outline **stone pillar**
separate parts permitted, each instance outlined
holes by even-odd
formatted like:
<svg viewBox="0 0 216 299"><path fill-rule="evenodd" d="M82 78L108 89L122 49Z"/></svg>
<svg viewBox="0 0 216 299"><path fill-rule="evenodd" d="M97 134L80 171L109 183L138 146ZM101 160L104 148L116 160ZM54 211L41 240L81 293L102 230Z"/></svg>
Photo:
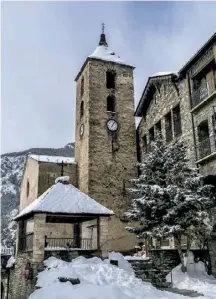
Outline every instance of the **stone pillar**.
<svg viewBox="0 0 216 299"><path fill-rule="evenodd" d="M99 222L99 231L100 235L99 239L100 244L100 248L102 256L103 257L108 257L108 217L100 217Z"/></svg>
<svg viewBox="0 0 216 299"><path fill-rule="evenodd" d="M46 214L35 214L34 217L34 230L33 249L33 262L42 262L44 259L45 239L45 235L46 219Z"/></svg>

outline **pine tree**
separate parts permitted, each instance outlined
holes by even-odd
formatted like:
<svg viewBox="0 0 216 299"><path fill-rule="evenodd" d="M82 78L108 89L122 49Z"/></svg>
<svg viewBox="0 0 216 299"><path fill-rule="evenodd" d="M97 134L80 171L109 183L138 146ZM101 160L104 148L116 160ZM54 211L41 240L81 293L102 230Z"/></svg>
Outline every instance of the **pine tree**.
<svg viewBox="0 0 216 299"><path fill-rule="evenodd" d="M166 145L162 138L158 138L151 145L151 151L145 155L143 161L139 165L141 174L138 178L133 180L134 188L128 189L134 196L131 207L125 215L130 220L136 220L140 222L140 225L136 227L126 227L127 230L135 234L140 238L152 237L159 239L172 236L175 240L178 250L182 265L182 270L186 271L183 255L181 248L181 239L183 234L188 237L188 251L191 245L189 241L195 237L198 238L202 236L204 231L207 236L212 228L210 224L209 214L208 212L214 200L210 185L204 185L203 178L199 173L197 169L190 168L186 155L186 150L182 142L176 142L171 145Z"/></svg>

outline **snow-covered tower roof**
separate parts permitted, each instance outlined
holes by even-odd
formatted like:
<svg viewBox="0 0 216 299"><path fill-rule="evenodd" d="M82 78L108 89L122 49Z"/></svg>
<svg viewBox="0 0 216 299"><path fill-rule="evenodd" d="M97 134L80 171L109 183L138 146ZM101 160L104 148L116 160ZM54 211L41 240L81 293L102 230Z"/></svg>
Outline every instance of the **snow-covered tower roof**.
<svg viewBox="0 0 216 299"><path fill-rule="evenodd" d="M100 39L98 44L94 51L87 57L81 69L75 79L76 82L86 65L88 61L93 59L111 62L120 64L125 65L129 67L133 68L135 67L120 58L120 56L115 53L109 46L107 42L105 33L104 32L104 27L102 27L102 32L100 35Z"/></svg>

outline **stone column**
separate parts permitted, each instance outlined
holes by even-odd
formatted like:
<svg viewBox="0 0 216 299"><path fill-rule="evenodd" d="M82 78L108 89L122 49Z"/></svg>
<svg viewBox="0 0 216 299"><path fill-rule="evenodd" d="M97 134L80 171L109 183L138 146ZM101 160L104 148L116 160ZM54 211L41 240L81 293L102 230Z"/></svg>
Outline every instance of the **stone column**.
<svg viewBox="0 0 216 299"><path fill-rule="evenodd" d="M42 262L44 259L45 239L45 235L46 219L46 214L35 214L34 217L34 230L33 249L33 262Z"/></svg>
<svg viewBox="0 0 216 299"><path fill-rule="evenodd" d="M216 232L213 232L211 236L211 238L209 246L209 251L211 262L212 270L212 274L215 278L216 276Z"/></svg>
<svg viewBox="0 0 216 299"><path fill-rule="evenodd" d="M100 248L102 256L103 257L108 257L108 217L100 217L99 222L99 226L100 226L99 230L100 236L99 240L100 242Z"/></svg>

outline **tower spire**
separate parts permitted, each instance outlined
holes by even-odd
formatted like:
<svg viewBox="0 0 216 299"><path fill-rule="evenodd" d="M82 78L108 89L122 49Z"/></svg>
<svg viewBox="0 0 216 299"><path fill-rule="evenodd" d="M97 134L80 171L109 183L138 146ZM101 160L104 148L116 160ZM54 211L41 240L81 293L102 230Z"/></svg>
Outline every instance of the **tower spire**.
<svg viewBox="0 0 216 299"><path fill-rule="evenodd" d="M99 46L103 46L102 45L107 47L108 45L106 41L106 37L104 32L105 26L104 22L103 24L102 22L102 32L100 36Z"/></svg>

